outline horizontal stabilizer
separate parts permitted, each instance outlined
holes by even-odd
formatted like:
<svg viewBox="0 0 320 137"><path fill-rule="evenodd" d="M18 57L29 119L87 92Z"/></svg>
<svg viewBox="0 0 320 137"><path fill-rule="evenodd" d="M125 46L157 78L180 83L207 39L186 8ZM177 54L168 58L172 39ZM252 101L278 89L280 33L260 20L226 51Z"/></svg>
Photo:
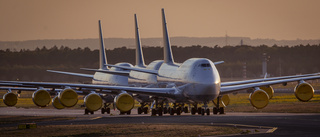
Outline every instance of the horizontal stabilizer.
<svg viewBox="0 0 320 137"><path fill-rule="evenodd" d="M104 70L98 69L83 68L81 68L79 69L90 71L98 72L110 74L118 75L125 76L129 76L129 72L117 71Z"/></svg>
<svg viewBox="0 0 320 137"><path fill-rule="evenodd" d="M52 70L48 70L46 71L56 73L70 75L82 77L93 78L93 75L88 74L76 73L70 72L58 71Z"/></svg>
<svg viewBox="0 0 320 137"><path fill-rule="evenodd" d="M213 63L216 65L221 64L225 62L223 61L218 61Z"/></svg>

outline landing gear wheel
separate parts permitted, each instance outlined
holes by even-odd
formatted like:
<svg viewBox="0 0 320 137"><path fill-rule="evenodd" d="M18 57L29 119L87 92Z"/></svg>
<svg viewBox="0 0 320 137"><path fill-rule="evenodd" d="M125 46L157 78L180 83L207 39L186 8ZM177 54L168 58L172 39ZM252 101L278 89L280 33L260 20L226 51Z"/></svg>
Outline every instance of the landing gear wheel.
<svg viewBox="0 0 320 137"><path fill-rule="evenodd" d="M224 108L222 107L220 107L220 111L219 109L220 114L226 114L224 112Z"/></svg>
<svg viewBox="0 0 320 137"><path fill-rule="evenodd" d="M177 115L181 115L181 107L180 107L179 108L178 107L176 111Z"/></svg>
<svg viewBox="0 0 320 137"><path fill-rule="evenodd" d="M156 110L154 109L152 109L152 113L151 116L156 116Z"/></svg>
<svg viewBox="0 0 320 137"><path fill-rule="evenodd" d="M101 114L103 114L107 111L106 110L105 108L101 108Z"/></svg>
<svg viewBox="0 0 320 137"><path fill-rule="evenodd" d="M158 108L158 116L162 116L163 115L163 111L162 108Z"/></svg>
<svg viewBox="0 0 320 137"><path fill-rule="evenodd" d="M140 107L138 107L138 114L142 114L142 108Z"/></svg>
<svg viewBox="0 0 320 137"><path fill-rule="evenodd" d="M163 113L166 114L168 113L168 108L165 107L163 110Z"/></svg>
<svg viewBox="0 0 320 137"><path fill-rule="evenodd" d="M126 112L128 116L129 115L131 114L131 110L130 110Z"/></svg>
<svg viewBox="0 0 320 137"><path fill-rule="evenodd" d="M192 107L191 110L191 114L194 115L195 115L196 111L196 108Z"/></svg>
<svg viewBox="0 0 320 137"><path fill-rule="evenodd" d="M188 107L184 107L183 111L185 112L183 113L188 113Z"/></svg>
<svg viewBox="0 0 320 137"><path fill-rule="evenodd" d="M201 108L199 107L197 112L200 116L201 112Z"/></svg>
<svg viewBox="0 0 320 137"><path fill-rule="evenodd" d="M148 112L148 107L144 107L143 110L144 114L147 114Z"/></svg>
<svg viewBox="0 0 320 137"><path fill-rule="evenodd" d="M203 109L201 109L201 115L204 116L205 110Z"/></svg>
<svg viewBox="0 0 320 137"><path fill-rule="evenodd" d="M170 114L170 115L174 115L174 109L173 108L169 108L170 112L169 110Z"/></svg>
<svg viewBox="0 0 320 137"><path fill-rule="evenodd" d="M215 106L213 109L213 114L217 114L218 112L218 110Z"/></svg>
<svg viewBox="0 0 320 137"><path fill-rule="evenodd" d="M89 110L85 109L85 114L83 115L88 115L89 114Z"/></svg>
<svg viewBox="0 0 320 137"><path fill-rule="evenodd" d="M107 115L108 114L110 114L110 108L106 108Z"/></svg>
<svg viewBox="0 0 320 137"><path fill-rule="evenodd" d="M208 107L206 110L206 114L209 115L210 115L210 109Z"/></svg>

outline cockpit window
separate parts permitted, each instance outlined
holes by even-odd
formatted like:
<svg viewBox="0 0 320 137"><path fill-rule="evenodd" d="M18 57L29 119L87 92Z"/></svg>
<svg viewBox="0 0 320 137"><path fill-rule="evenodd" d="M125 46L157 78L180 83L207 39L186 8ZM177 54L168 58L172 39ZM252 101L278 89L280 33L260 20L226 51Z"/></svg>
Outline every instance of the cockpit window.
<svg viewBox="0 0 320 137"><path fill-rule="evenodd" d="M201 67L210 67L210 64L200 64Z"/></svg>

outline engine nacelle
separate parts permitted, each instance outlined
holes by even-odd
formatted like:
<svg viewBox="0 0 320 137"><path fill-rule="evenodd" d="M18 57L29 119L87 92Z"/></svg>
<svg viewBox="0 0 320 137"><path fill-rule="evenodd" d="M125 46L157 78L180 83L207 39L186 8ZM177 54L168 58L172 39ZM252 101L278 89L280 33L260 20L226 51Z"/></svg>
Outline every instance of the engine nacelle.
<svg viewBox="0 0 320 137"><path fill-rule="evenodd" d="M65 89L59 93L58 98L59 96L59 100L62 105L66 107L72 107L76 105L78 101L78 95L74 90L70 88L67 88Z"/></svg>
<svg viewBox="0 0 320 137"><path fill-rule="evenodd" d="M32 94L32 99L35 105L39 106L40 107L44 107L48 106L51 100L51 97L49 92L43 89L40 89L36 91Z"/></svg>
<svg viewBox="0 0 320 137"><path fill-rule="evenodd" d="M130 94L126 93L122 93L118 95L114 98L114 103L117 109L121 111L122 112L126 112L131 110L134 106L134 99Z"/></svg>
<svg viewBox="0 0 320 137"><path fill-rule="evenodd" d="M64 109L65 108L59 101L58 96L55 96L52 100L52 104L54 108L59 109Z"/></svg>
<svg viewBox="0 0 320 137"><path fill-rule="evenodd" d="M11 92L9 92L3 95L3 101L5 105L10 106L8 107L15 106L17 103L18 99L17 95Z"/></svg>
<svg viewBox="0 0 320 137"><path fill-rule="evenodd" d="M256 90L249 95L249 98L251 105L257 109L261 109L267 106L269 102L269 97L267 93L264 90L258 89Z"/></svg>
<svg viewBox="0 0 320 137"><path fill-rule="evenodd" d="M230 101L230 98L228 94L224 95L223 95L219 101L219 105L220 107L224 107L228 105L229 105ZM217 98L213 100L214 105L217 106Z"/></svg>
<svg viewBox="0 0 320 137"><path fill-rule="evenodd" d="M264 86L259 88L261 89L267 93L269 97L270 100L274 95L274 91L272 87L270 86Z"/></svg>
<svg viewBox="0 0 320 137"><path fill-rule="evenodd" d="M314 89L310 84L305 82L302 82L300 83L296 86L294 90L296 98L301 101L304 102L306 102L313 98L314 94Z"/></svg>
<svg viewBox="0 0 320 137"><path fill-rule="evenodd" d="M99 110L102 106L102 102L103 103L101 96L96 93L91 93L87 95L84 99L84 103L86 107L89 111L95 111Z"/></svg>

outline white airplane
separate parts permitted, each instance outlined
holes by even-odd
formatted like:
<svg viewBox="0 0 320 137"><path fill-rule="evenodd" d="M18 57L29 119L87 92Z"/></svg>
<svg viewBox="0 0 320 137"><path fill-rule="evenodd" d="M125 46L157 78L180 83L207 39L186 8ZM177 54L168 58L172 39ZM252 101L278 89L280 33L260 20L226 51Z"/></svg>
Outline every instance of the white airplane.
<svg viewBox="0 0 320 137"><path fill-rule="evenodd" d="M275 78L259 79L251 81L226 83L221 82L218 70L216 69L215 64L211 60L203 58L191 58L180 64L174 62L167 30L164 10L162 9L164 40L165 45L164 50L164 61L158 70L145 69L132 67L132 68L115 65L107 65L105 66L117 67L123 69L132 70L129 72L135 71L157 75L159 77L181 82L185 84L178 86L171 84L164 88L135 87L86 84L57 83L45 82L32 82L10 81L0 81L1 85L28 87L59 88L63 89L59 94L59 100L63 106L69 107L74 106L78 99L77 93L74 89L94 89L98 92L105 93L112 91L117 91L122 94L127 94L129 95L121 98L115 98L115 103L120 105L125 108L132 108L134 99L128 93L142 94L152 96L155 101L155 107L152 108L152 115L162 115L164 109L163 104L167 102L174 103L174 107L169 109L172 116L175 113L180 114L182 108L178 104L192 104L191 114L195 114L197 110L199 112L203 115L205 114L209 115L210 111L207 105L212 100L217 99L217 106L213 108L213 113L216 114L220 111L220 115L224 113L224 108L219 106L229 99L223 100L223 96L241 90L253 89L249 99L253 106L258 109L264 108L268 104L270 97L261 87L267 87L272 90L271 85L297 81L298 83L294 91L297 98L301 101L308 101L314 96L314 90L312 86L304 81L307 80L320 79L319 75L312 74L296 76L281 77ZM10 96L3 99L6 100L11 100ZM202 104L204 105L198 108L198 104ZM42 98L40 94L38 98Z"/></svg>

